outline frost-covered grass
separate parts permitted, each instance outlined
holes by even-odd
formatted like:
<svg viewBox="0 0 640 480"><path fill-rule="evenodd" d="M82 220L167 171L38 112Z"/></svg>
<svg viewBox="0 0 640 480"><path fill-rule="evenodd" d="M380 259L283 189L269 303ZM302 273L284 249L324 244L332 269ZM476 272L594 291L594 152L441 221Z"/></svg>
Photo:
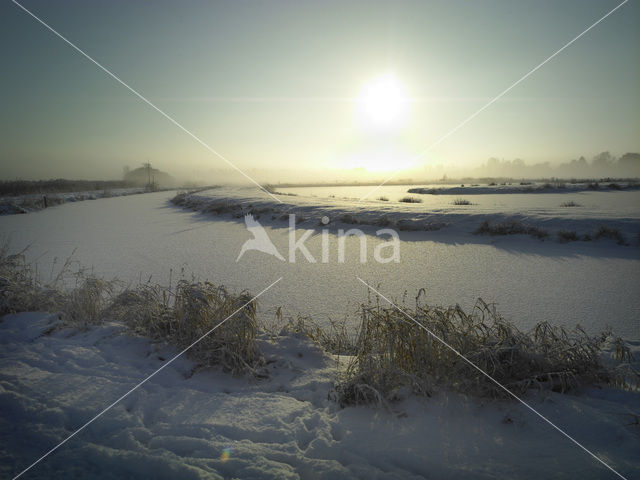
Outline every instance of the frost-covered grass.
<svg viewBox="0 0 640 480"><path fill-rule="evenodd" d="M60 282L68 266L68 261L51 284L44 285L24 259L24 251L11 256L6 246L0 249L0 314L34 311L56 312L60 320L58 327L81 329L114 321L125 326L132 334L144 336L161 345L171 345L180 350L193 345L187 354L198 367L221 366L224 371L261 377L267 376L264 356L257 345L259 332L267 332L274 342L288 333L301 333L315 341L329 354L349 357L347 367L341 370L332 395L341 405L368 403L388 404L406 389L416 394L430 396L435 389L453 390L482 397L504 397L505 392L468 364L433 335L443 340L514 393L521 394L534 387L560 392L572 391L581 386L602 383L621 387L640 386L640 376L631 368L632 356L624 342L607 331L591 338L579 326L571 332L542 322L526 334L501 317L494 308L479 300L469 315L459 307L436 307L420 303L420 291L414 308L407 310L409 317L397 309L370 303L362 306L360 327L356 334L343 322L316 323L310 317L284 321L280 309L276 313L276 322L270 326L257 320L257 305L249 293L232 294L224 288L210 283L182 280L172 289L148 283L121 290L115 282L107 282L80 272L75 274L76 286L70 289L62 288ZM601 359L604 342L615 342L617 367L606 366Z"/></svg>
<svg viewBox="0 0 640 480"><path fill-rule="evenodd" d="M260 368L265 363L255 343L257 330L256 305L247 291L236 295L210 283L181 280L174 289L152 284L142 284L130 289L118 290L116 282L108 282L80 271L73 273L75 288L64 288L65 276L69 275L69 260L63 265L59 274L47 284L40 281L39 276L25 261L24 251L10 256L7 245L0 249L0 314L34 311L57 313L62 327L85 329L91 325L100 325L107 321L119 321L132 332L149 338L156 342L173 345L179 349L186 348L233 314L233 321L225 322L191 348L187 354L201 367L220 365L224 370L236 373L250 373L257 376L264 375Z"/></svg>
<svg viewBox="0 0 640 480"><path fill-rule="evenodd" d="M187 353L200 366L221 365L225 371L236 373L251 373L257 376L263 375L259 368L264 364L264 360L255 342L257 332L256 303L247 291L235 296L222 287L218 287L208 282L190 282L182 279L174 290L155 285L142 285L119 293L104 310L103 317L120 321L136 333L150 338L155 341L169 343L182 350L202 338Z"/></svg>
<svg viewBox="0 0 640 480"><path fill-rule="evenodd" d="M418 294L415 308L405 309L406 315L395 308L369 304L362 307L361 325L356 341L344 347L344 351L353 352L350 363L342 372L333 392L335 399L342 405L375 403L386 405L409 392L429 396L437 390L453 390L482 397L504 397L508 394L495 383L465 361L454 349L515 394L520 395L533 387L562 393L574 391L579 387L601 384L637 389L640 385L640 374L630 365L634 357L623 341L606 331L595 337L589 336L578 326L571 332L544 322L537 325L529 332L523 332L501 317L494 308L480 299L470 314L456 306L442 308L420 304ZM615 366L605 365L602 359L603 346L608 342L615 343ZM348 339L339 332L338 338L344 342ZM321 344L331 343L320 336Z"/></svg>
<svg viewBox="0 0 640 480"><path fill-rule="evenodd" d="M37 273L33 271L32 267L26 262L24 253L26 249L17 253L11 254L8 246L5 242L0 248L0 315L28 311L51 311L62 304L63 298L57 288L48 288L39 282Z"/></svg>

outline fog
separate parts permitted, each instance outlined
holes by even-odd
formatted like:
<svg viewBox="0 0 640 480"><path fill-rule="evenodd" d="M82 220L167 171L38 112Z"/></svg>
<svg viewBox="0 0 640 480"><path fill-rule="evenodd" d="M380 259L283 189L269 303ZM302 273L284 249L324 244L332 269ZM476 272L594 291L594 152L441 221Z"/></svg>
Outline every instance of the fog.
<svg viewBox="0 0 640 480"><path fill-rule="evenodd" d="M262 168L249 169L245 173L258 182L271 184L310 183L381 183L392 177L389 181L393 183L409 183L476 178L502 178L525 179L551 178L572 179L627 178L640 178L640 154L631 152L616 156L606 151L587 159L583 156L563 162L530 162L520 159L513 160L492 158L471 166L440 164L422 166L394 171L372 172L363 167L350 169L304 168L282 170ZM175 169L170 169L169 173L181 183L208 184L245 184L249 181L238 172L230 169L211 169L188 173Z"/></svg>

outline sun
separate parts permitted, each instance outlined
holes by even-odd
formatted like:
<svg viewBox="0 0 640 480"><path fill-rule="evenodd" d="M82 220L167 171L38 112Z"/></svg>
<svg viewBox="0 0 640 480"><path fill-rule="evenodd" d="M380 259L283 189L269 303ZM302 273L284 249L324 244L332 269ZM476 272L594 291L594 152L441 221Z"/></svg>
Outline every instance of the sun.
<svg viewBox="0 0 640 480"><path fill-rule="evenodd" d="M393 74L386 74L374 78L365 84L357 100L359 119L363 128L373 132L396 131L402 128L408 119L409 107L407 92L403 84Z"/></svg>

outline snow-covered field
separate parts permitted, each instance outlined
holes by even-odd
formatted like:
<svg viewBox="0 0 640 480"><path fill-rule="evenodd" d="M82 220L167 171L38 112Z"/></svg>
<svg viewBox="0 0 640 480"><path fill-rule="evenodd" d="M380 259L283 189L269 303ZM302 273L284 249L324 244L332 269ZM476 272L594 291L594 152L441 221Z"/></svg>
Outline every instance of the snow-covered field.
<svg viewBox="0 0 640 480"><path fill-rule="evenodd" d="M443 391L426 400L410 397L393 406L394 412L364 407L342 409L326 398L336 372L335 360L304 339L289 335L274 343L264 337L259 343L269 362L270 378L258 381L231 377L218 371L195 371L187 358L177 360L24 475L29 478L617 478L610 471L523 406L514 402L480 401ZM55 275L73 251L73 265L90 268L97 274L131 284L149 280L166 284L191 275L238 290L260 291L280 276L284 279L261 298L261 318L270 318L281 304L287 313L340 320L368 297L357 275L401 302L405 290L410 305L419 287L426 287L428 303L472 305L477 296L496 303L505 317L525 329L542 320L569 326L580 323L592 334L609 325L639 351L640 329L640 250L637 245L623 246L607 240L561 244L551 238L543 242L527 237L482 237L472 234L468 216L441 230L401 232L401 263L379 264L372 261L376 227L360 225L368 234L368 263L359 263L356 238L348 238L345 264L336 261L333 233L330 262L310 263L299 257L294 264L251 251L235 262L243 242L251 237L240 218L184 210L168 203L174 193L160 192L62 205L27 215L0 216L0 230L17 249L30 243L28 257L43 278ZM175 352L123 334L121 325L108 324L80 332L49 329L56 320L42 312L5 316L0 323L0 462L3 476L12 477L166 362ZM529 403L626 478L640 477L640 393L593 387L577 395L529 392ZM339 218L338 212L372 216L374 205L396 216L436 215L424 206L371 201L361 204L331 198L326 202L300 196L282 198L308 217L297 228L318 229L319 214ZM638 226L637 203L625 196L629 210L612 217L616 209L588 214L575 225L610 221L629 236ZM287 222L266 212L259 218L277 249L286 253L288 242ZM234 199L249 208L275 203L254 190L234 190ZM198 193L199 203L224 199L230 188ZM319 259L321 236L317 230L306 246ZM571 221L551 215L555 226ZM330 228L351 226L336 220ZM617 192L610 195L634 195L638 192ZM502 216L495 208L486 214Z"/></svg>
<svg viewBox="0 0 640 480"><path fill-rule="evenodd" d="M260 341L269 362L270 379L255 381L232 377L216 371L192 371L193 365L182 356L29 471L21 478L157 478L328 479L559 478L601 479L618 477L519 403L511 402L480 402L462 396L442 392L424 400L409 398L393 406L394 412L366 407L341 409L327 397L335 372L334 360L304 339L289 336L276 342ZM176 351L155 348L144 340L123 335L120 326L109 324L84 332L48 331L55 321L45 314L29 313L6 316L0 324L0 471L5 478L13 477L168 360ZM640 431L637 424L640 394L595 387L578 396L531 392L526 401L628 479L640 476Z"/></svg>

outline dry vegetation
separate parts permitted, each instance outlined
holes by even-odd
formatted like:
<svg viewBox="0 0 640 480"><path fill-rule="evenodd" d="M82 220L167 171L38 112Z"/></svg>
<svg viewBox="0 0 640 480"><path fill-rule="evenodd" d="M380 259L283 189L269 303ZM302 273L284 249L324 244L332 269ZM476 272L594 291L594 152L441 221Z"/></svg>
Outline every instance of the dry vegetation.
<svg viewBox="0 0 640 480"><path fill-rule="evenodd" d="M543 228L525 224L521 222L513 220L493 224L488 221L484 221L473 233L477 235L485 235L498 236L503 235L526 234L542 240L549 237L549 232ZM589 241L603 239L608 239L615 240L618 245L629 245L622 234L619 229L602 225L592 234L589 233L579 234L576 231L563 229L556 232L556 236L559 242L564 243L575 241Z"/></svg>
<svg viewBox="0 0 640 480"><path fill-rule="evenodd" d="M88 191L107 190L119 188L130 188L135 186L135 183L124 181L100 181L78 180L53 179L49 180L0 180L0 196L14 196L32 194L59 193L69 192Z"/></svg>
<svg viewBox="0 0 640 480"><path fill-rule="evenodd" d="M424 201L420 198L411 196L406 196L402 198L398 201L405 203L421 203Z"/></svg>
<svg viewBox="0 0 640 480"><path fill-rule="evenodd" d="M221 365L223 369L237 374L250 372L257 376L262 376L263 358L256 345L257 326L256 315L256 303L247 292L236 295L231 294L223 287L218 287L208 282L191 282L182 279L173 291L157 285L142 285L119 293L104 310L103 317L121 322L126 325L135 333L148 337L157 342L168 342L181 350L197 342L187 354L201 366ZM199 341L207 332L211 332Z"/></svg>
<svg viewBox="0 0 640 480"><path fill-rule="evenodd" d="M225 322L187 352L199 368L220 365L224 370L236 373L249 373L260 377L264 374L262 368L264 361L255 341L258 330L256 315L256 304L248 293L232 294L222 287L217 287L207 282L190 282L182 279L174 289L151 284L142 284L132 289L119 290L114 282L107 282L81 272L70 273L69 262L65 263L60 273L47 285L38 280L38 276L25 261L24 251L10 256L6 246L0 249L0 315L25 311L42 311L56 313L60 320L59 327L83 328L108 321L120 322L132 333L145 336L158 343L170 344L181 350L189 346L235 312L230 322ZM65 276L75 278L75 288L64 288Z"/></svg>
<svg viewBox="0 0 640 480"><path fill-rule="evenodd" d="M0 249L0 315L24 311L56 312L60 319L57 328L83 328L108 321L123 324L131 334L142 335L159 344L170 344L181 350L193 345L186 354L200 367L219 366L226 371L258 377L266 376L265 362L257 340L261 333L268 333L274 342L281 336L293 333L303 334L319 344L326 351L348 360L340 365L336 385L329 395L342 405L373 403L385 405L409 393L428 396L437 389L452 390L482 397L505 397L506 392L473 367L438 339L444 341L515 394L521 394L533 387L567 393L581 386L599 383L626 388L639 388L640 377L631 365L633 359L624 342L607 331L596 337L589 336L579 327L570 332L543 322L526 334L506 321L489 305L480 300L470 314L457 307L434 307L420 303L421 290L412 309L404 309L408 315L395 308L369 303L362 306L360 328L350 332L345 322L314 323L310 317L284 321L278 308L275 326L257 320L256 303L248 293L233 294L211 283L181 280L173 289L147 283L123 291L113 282L106 282L81 272L73 274L75 288L62 288L63 276L70 271L68 261L50 284L44 285L25 260L24 251L11 256L6 246ZM603 363L603 347L615 344L615 367Z"/></svg>
<svg viewBox="0 0 640 480"><path fill-rule="evenodd" d="M488 221L484 221L474 233L480 235L492 235L490 236L503 235L527 234L535 238L542 239L547 238L549 235L546 229L539 227L524 224L518 221L510 221L492 224Z"/></svg>
<svg viewBox="0 0 640 480"><path fill-rule="evenodd" d="M522 332L501 317L493 308L480 300L469 315L458 306L443 308L419 304L419 293L415 308L401 312L396 308L370 304L363 307L360 331L354 343L343 350L355 352L332 393L335 399L343 405L370 403L387 404L409 391L415 394L429 396L437 389L454 390L483 397L503 397L508 395L503 389L465 361L454 349L516 395L521 394L532 387L560 392L570 392L581 386L602 383L628 388L639 388L640 377L631 365L632 355L621 339L613 339L608 330L597 337L590 337L579 327L570 332L543 322L527 333ZM607 367L602 361L602 348L606 341L614 341L616 346L615 360L618 367ZM341 336L343 342L349 339Z"/></svg>
<svg viewBox="0 0 640 480"><path fill-rule="evenodd" d="M619 230L615 228L611 228L604 226L600 226L594 234L593 239L597 240L601 238L606 238L615 240L619 245L625 245L626 242L623 236Z"/></svg>

